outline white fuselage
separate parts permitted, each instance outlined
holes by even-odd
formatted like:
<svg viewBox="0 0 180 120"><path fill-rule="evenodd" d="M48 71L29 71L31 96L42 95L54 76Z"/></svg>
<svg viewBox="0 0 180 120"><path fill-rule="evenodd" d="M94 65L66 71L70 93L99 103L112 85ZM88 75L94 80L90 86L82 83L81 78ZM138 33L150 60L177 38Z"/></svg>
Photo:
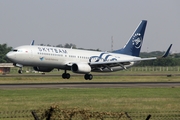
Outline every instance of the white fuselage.
<svg viewBox="0 0 180 120"><path fill-rule="evenodd" d="M88 64L92 62L102 62L111 61L128 60L132 60L138 58L138 57L131 56L127 55L113 53L103 52L91 51L85 50L71 49L54 47L42 46L35 46L28 45L26 46L21 46L16 48L12 51L7 54L8 58L14 63L19 64L23 66L38 66L54 68L61 69L66 69L70 70L71 68L67 66L71 66L74 63L84 63ZM112 70L107 69L99 70L95 69L95 70L92 69L92 71L97 71L107 72L115 71L123 69L124 68L120 66L116 66L111 68ZM123 66L127 67L125 68L131 67L135 63L137 62L130 62Z"/></svg>

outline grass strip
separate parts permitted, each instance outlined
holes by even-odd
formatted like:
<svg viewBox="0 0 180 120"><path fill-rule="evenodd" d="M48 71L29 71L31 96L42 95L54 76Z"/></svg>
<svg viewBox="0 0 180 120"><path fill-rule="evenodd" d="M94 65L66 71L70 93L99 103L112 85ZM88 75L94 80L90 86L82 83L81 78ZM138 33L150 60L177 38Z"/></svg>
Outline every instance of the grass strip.
<svg viewBox="0 0 180 120"><path fill-rule="evenodd" d="M0 98L0 111L26 110L40 109L44 109L48 107L53 105L57 105L63 108L73 108L75 107L91 109L94 111L111 111L116 112L127 111L131 112L136 111L159 111L163 110L170 111L175 111L179 110L180 106L180 93L179 95L180 88L83 88L79 89L75 88L71 89L16 89L18 90L10 89L1 89L0 92L1 97Z"/></svg>

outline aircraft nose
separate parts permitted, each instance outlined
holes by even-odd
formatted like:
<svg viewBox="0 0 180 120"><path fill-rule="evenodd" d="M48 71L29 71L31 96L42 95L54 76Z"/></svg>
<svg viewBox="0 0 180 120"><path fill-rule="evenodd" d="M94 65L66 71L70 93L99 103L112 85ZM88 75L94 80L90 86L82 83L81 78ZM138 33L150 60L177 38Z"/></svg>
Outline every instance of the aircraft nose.
<svg viewBox="0 0 180 120"><path fill-rule="evenodd" d="M6 55L6 56L9 60L13 60L13 59L15 56L16 55L10 52L9 51Z"/></svg>

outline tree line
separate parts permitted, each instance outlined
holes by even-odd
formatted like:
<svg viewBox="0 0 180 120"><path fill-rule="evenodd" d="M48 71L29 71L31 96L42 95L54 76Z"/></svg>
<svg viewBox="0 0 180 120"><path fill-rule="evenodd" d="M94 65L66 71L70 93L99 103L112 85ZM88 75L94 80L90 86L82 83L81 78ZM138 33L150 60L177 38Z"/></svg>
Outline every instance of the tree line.
<svg viewBox="0 0 180 120"><path fill-rule="evenodd" d="M147 52L149 53L145 52L141 52L140 56L143 57L159 57L158 59L154 60L145 61L141 61L141 63L137 65L140 66L180 66L180 53L172 54L171 54L166 58L161 58L161 56L166 52L158 51L154 51L152 52Z"/></svg>
<svg viewBox="0 0 180 120"><path fill-rule="evenodd" d="M172 54L170 55L166 58L159 59L155 60L145 61L141 61L139 65L138 63L138 66L180 66L180 53L175 53L177 54ZM13 49L11 48L13 47L10 47L6 44L0 44L0 63L9 63L10 61L6 58L6 54ZM140 57L151 57L162 56L164 52L160 51L154 51L152 52L141 52ZM70 44L66 43L64 46L61 44L57 45L56 47L70 48L77 49L76 45L71 43ZM98 49L90 49L88 50L101 51ZM44 46L44 44L39 44L43 46ZM80 49L85 49L83 48L77 48ZM52 46L50 45L45 45L47 46Z"/></svg>
<svg viewBox="0 0 180 120"><path fill-rule="evenodd" d="M11 48L13 47L8 47L7 44L0 44L0 63L4 63L11 62L6 58L6 54L13 49Z"/></svg>

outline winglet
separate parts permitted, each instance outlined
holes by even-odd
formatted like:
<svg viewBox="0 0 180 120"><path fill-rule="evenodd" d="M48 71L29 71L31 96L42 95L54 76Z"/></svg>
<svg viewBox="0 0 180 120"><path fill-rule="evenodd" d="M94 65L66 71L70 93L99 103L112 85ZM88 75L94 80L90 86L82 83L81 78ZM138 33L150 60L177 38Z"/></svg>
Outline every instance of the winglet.
<svg viewBox="0 0 180 120"><path fill-rule="evenodd" d="M33 40L30 45L34 45L34 41L36 40Z"/></svg>
<svg viewBox="0 0 180 120"><path fill-rule="evenodd" d="M163 58L167 57L169 53L172 46L172 44L170 44L169 49L168 47L167 51L160 57Z"/></svg>

